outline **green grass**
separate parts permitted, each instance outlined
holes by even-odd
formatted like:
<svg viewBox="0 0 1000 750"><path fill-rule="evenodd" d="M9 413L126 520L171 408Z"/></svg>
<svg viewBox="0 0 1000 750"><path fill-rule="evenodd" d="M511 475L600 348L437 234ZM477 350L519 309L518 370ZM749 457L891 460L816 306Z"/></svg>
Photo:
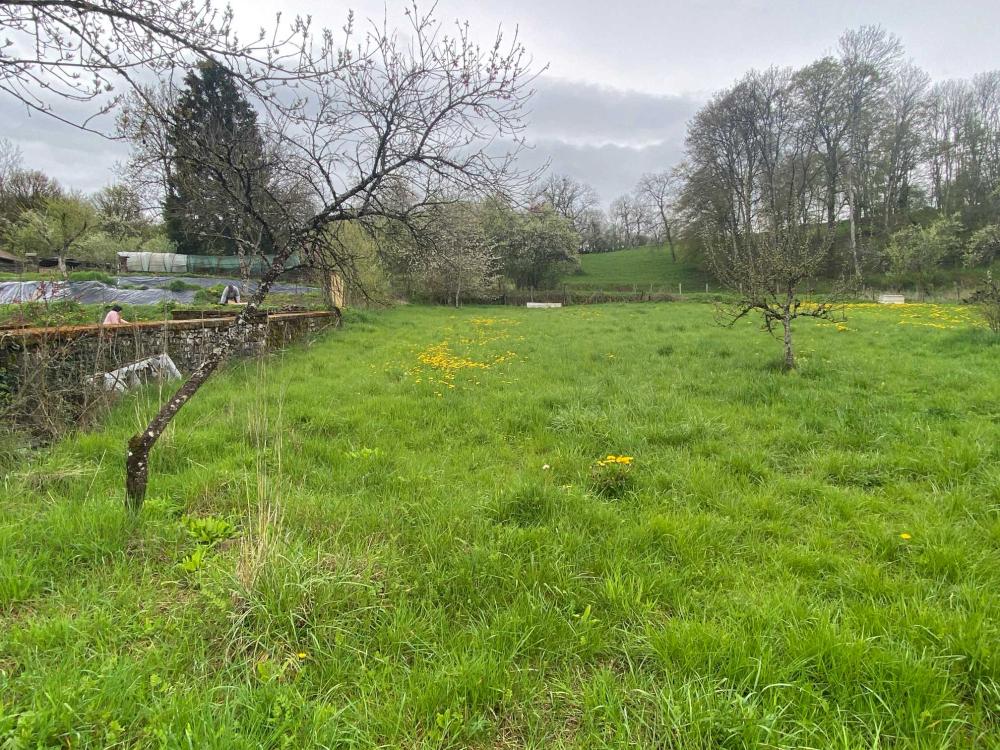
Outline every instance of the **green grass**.
<svg viewBox="0 0 1000 750"><path fill-rule="evenodd" d="M54 268L33 272L22 272L18 273L8 272L0 272L0 281L31 281L35 280L54 281L65 281L63 274ZM68 272L68 281L98 281L111 285L115 285L116 279L114 275L101 271L76 271Z"/></svg>
<svg viewBox="0 0 1000 750"><path fill-rule="evenodd" d="M78 271L67 274L69 281L83 282L84 281L97 281L112 286L116 285L117 280L115 276L101 271Z"/></svg>
<svg viewBox="0 0 1000 750"><path fill-rule="evenodd" d="M684 293L704 292L706 283L712 292L721 289L713 279L693 266L679 259L676 263L672 261L669 250L664 246L647 246L613 252L584 254L580 256L581 272L566 277L561 283L571 288L610 291L631 291L636 288L640 291L648 291L651 284L657 292L677 293L679 282Z"/></svg>
<svg viewBox="0 0 1000 750"><path fill-rule="evenodd" d="M851 308L846 330L807 321L796 326L802 368L789 376L778 370L779 344L748 323L730 331L713 327L710 305L666 304L548 310L407 308L349 315L347 328L278 357L229 367L187 406L155 451L149 500L138 523L122 512L121 471L123 440L148 417L157 394L149 390L122 403L101 433L79 435L11 472L0 492L0 747L56 747L799 748L985 748L1000 745L1000 385L997 342L960 307ZM609 454L634 456L631 468L593 466Z"/></svg>
<svg viewBox="0 0 1000 750"><path fill-rule="evenodd" d="M0 326L17 327L88 325L101 323L109 308L110 304L84 304L74 300L63 299L47 301L34 301L15 304L0 305ZM169 302L158 305L122 305L122 316L130 322L161 320L169 316L169 311L178 305Z"/></svg>
<svg viewBox="0 0 1000 750"><path fill-rule="evenodd" d="M203 287L191 283L183 279L176 279L167 284L167 289L174 292L180 292L192 290L196 291L200 291Z"/></svg>
<svg viewBox="0 0 1000 750"><path fill-rule="evenodd" d="M0 305L0 327L88 325L101 323L109 308L108 304L86 304L70 300L56 300L44 302L27 302L18 304ZM217 308L222 286L217 293L213 291L198 298L190 305L184 305L169 301L154 305L139 305L123 304L122 316L130 322L145 322L169 319L172 310ZM270 294L262 310L279 310L288 306L312 308L323 307L320 293L300 294Z"/></svg>

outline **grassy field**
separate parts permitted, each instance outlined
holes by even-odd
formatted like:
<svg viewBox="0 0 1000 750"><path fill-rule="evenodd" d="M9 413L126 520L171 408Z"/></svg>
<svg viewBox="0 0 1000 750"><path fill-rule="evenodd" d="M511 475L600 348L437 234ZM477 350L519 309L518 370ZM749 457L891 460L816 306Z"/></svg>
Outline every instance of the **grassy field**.
<svg viewBox="0 0 1000 750"><path fill-rule="evenodd" d="M597 748L983 748L1000 746L1000 348L965 307L852 307L845 326L806 322L797 327L801 369L790 376L778 370L779 345L748 323L732 331L713 327L710 305L668 304L563 308L559 310L405 308L350 315L346 329L275 358L232 366L192 400L155 452L149 501L138 522L122 511L121 468L123 440L147 417L157 394L149 391L123 402L102 433L77 435L9 474L0 492L0 747L304 748L308 747Z"/></svg>
<svg viewBox="0 0 1000 750"><path fill-rule="evenodd" d="M648 246L606 253L585 254L580 256L581 272L565 277L559 284L573 290L589 291L648 292L651 288L656 292L675 294L680 290L684 296L696 298L708 288L711 293L725 292L724 288L710 275L698 269L696 265L682 261L673 262L666 247ZM898 278L884 274L870 273L866 275L865 285L869 290L902 291L911 299L933 299L939 302L954 302L968 297L982 282L986 269L978 268L941 268L923 277L912 273ZM810 285L820 289L828 289L832 281L821 279ZM1000 260L992 265L993 276L1000 276Z"/></svg>
<svg viewBox="0 0 1000 750"><path fill-rule="evenodd" d="M712 291L721 289L715 281L692 265L680 261L674 263L666 247L648 246L606 253L584 254L580 256L581 273L568 276L561 283L573 289L614 290L630 291L635 287L648 290L651 284L658 291L677 293L680 282L685 293L705 292L705 283L709 284Z"/></svg>

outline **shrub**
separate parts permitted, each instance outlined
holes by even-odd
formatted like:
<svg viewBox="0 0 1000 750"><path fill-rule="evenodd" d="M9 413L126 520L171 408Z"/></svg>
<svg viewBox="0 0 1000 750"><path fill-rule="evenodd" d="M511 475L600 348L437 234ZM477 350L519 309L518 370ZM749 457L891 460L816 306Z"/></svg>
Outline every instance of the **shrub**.
<svg viewBox="0 0 1000 750"><path fill-rule="evenodd" d="M173 292L194 291L199 291L203 288L198 285L187 282L182 279L174 279L167 286L168 290Z"/></svg>
<svg viewBox="0 0 1000 750"><path fill-rule="evenodd" d="M1000 335L1000 284L993 277L992 272L988 271L981 287L977 290L975 298L989 327L993 333Z"/></svg>
<svg viewBox="0 0 1000 750"><path fill-rule="evenodd" d="M973 233L966 248L964 256L964 264L968 267L980 265L990 265L994 259L1000 257L1000 225L990 224L979 229Z"/></svg>
<svg viewBox="0 0 1000 750"><path fill-rule="evenodd" d="M198 305L214 304L218 303L225 285L219 284L208 287L203 287L195 294L194 303Z"/></svg>

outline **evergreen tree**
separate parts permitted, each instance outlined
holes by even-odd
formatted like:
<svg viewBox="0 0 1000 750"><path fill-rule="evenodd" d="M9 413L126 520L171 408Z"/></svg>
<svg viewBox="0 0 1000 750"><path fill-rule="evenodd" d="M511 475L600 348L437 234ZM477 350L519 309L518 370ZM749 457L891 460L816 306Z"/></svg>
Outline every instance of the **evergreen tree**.
<svg viewBox="0 0 1000 750"><path fill-rule="evenodd" d="M247 246L239 241L254 242L246 228L247 196L265 193L271 176L255 110L238 90L229 71L214 63L204 62L186 76L184 88L173 109L167 139L172 159L167 178L167 192L164 207L167 234L181 253L229 255L242 255ZM259 252L267 252L271 249L258 247Z"/></svg>

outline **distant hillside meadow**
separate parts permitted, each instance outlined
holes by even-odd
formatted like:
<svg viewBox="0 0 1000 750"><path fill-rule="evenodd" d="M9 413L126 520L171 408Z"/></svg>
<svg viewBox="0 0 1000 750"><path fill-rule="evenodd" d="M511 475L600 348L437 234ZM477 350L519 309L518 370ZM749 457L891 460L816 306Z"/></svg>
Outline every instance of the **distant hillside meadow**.
<svg viewBox="0 0 1000 750"><path fill-rule="evenodd" d="M710 304L591 305L549 310L419 307L348 314L345 328L266 360L234 362L181 412L154 453L148 499L139 518L122 506L122 445L160 403L156 387L126 397L101 430L71 437L11 469L0 491L0 747L407 748L984 748L1000 746L1000 385L997 341L968 305L849 306L845 322L796 321L799 369L782 372L779 344L743 320L732 331L714 326ZM610 280L610 255L584 258L585 279ZM635 250L644 265L659 263L655 251Z"/></svg>
<svg viewBox="0 0 1000 750"><path fill-rule="evenodd" d="M666 247L650 245L642 247L610 252L580 254L580 272L564 277L563 284L571 288L616 291L630 290L634 287L648 287L652 285L658 290L676 292L680 283L681 289L689 292L704 291L706 283L712 291L720 289L717 282L693 264L673 261Z"/></svg>
<svg viewBox="0 0 1000 750"><path fill-rule="evenodd" d="M707 291L714 293L727 291L713 276L695 263L680 259L674 262L665 246L648 245L641 247L601 253L579 254L579 270L562 278L560 285L569 289L617 292L653 290L657 292L689 295ZM912 299L930 297L951 301L966 297L980 285L987 268L940 268L922 278L915 275L890 276L885 274L871 274L864 286L869 289L902 291ZM827 288L836 281L834 276L816 279L811 285ZM1000 277L1000 259L991 266L994 277ZM802 296L808 296L808 290L802 290Z"/></svg>

